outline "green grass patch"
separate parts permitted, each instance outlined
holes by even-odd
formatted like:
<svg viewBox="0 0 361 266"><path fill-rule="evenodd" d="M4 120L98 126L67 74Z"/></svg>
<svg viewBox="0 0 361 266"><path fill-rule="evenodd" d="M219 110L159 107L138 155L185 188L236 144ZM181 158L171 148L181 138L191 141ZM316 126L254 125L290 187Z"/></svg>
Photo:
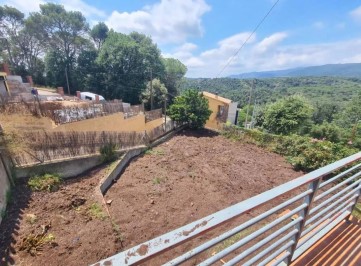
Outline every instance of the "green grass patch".
<svg viewBox="0 0 361 266"><path fill-rule="evenodd" d="M165 155L165 154L164 150L160 149L147 149L145 152L146 155L156 155L160 156Z"/></svg>
<svg viewBox="0 0 361 266"><path fill-rule="evenodd" d="M155 177L152 181L154 185L159 185L164 182L167 178L168 177Z"/></svg>
<svg viewBox="0 0 361 266"><path fill-rule="evenodd" d="M105 213L103 211L102 207L97 203L93 203L88 209L87 213L90 217L103 220L107 217Z"/></svg>
<svg viewBox="0 0 361 266"><path fill-rule="evenodd" d="M360 220L361 220L361 203L358 203L354 209L352 213L352 216Z"/></svg>
<svg viewBox="0 0 361 266"><path fill-rule="evenodd" d="M122 233L119 225L113 220L111 221L112 225L112 228L113 230L117 241L121 243L124 241L124 237Z"/></svg>
<svg viewBox="0 0 361 266"><path fill-rule="evenodd" d="M31 177L28 182L28 186L30 187L32 191L46 191L53 192L58 190L61 182L61 177L57 174L45 174L43 175L36 175Z"/></svg>

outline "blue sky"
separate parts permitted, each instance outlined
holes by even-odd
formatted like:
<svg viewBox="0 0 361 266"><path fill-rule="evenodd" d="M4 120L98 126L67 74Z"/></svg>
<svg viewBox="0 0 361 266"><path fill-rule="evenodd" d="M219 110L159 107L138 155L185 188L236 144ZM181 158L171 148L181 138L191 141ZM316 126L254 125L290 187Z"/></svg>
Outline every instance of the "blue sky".
<svg viewBox="0 0 361 266"><path fill-rule="evenodd" d="M187 77L216 77L221 69L249 35L254 28L275 2L276 0L112 0L105 1L92 0L57 0L53 2L62 3L69 10L79 10L85 15L91 25L103 20L110 27L120 32L128 33L135 30L150 35L157 44L165 57L175 57L181 60L188 68ZM223 72L222 76L246 72L282 69L295 67L336 63L361 62L361 2L355 1L327 0L280 0L270 15L246 45ZM39 10L38 5L45 2L42 0L0 0L0 4L6 4L17 8L26 13Z"/></svg>

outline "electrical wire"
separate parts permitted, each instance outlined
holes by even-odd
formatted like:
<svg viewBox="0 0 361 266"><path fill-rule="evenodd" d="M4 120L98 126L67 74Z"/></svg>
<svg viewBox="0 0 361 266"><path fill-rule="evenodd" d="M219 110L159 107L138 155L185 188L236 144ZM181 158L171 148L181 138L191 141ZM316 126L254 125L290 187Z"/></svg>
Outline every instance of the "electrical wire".
<svg viewBox="0 0 361 266"><path fill-rule="evenodd" d="M243 43L239 49L230 57L228 61L217 75L216 78L220 78L219 77L223 72L230 64L242 49L245 45L250 39L258 29L265 20L269 15L278 3L281 0L277 0L272 6L266 14L257 25L252 32Z"/></svg>

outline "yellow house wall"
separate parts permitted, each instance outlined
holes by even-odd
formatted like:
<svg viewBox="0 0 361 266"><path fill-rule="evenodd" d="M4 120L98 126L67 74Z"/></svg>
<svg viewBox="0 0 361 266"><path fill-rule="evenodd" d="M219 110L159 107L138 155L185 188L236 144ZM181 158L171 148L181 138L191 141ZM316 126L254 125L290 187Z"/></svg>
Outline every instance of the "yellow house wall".
<svg viewBox="0 0 361 266"><path fill-rule="evenodd" d="M218 106L220 105L227 106L227 104L221 101L219 101L213 98L210 98L206 96L204 96L209 102L209 108L212 112L212 113L207 121L205 126L209 128L218 129L220 129L222 123L218 122L217 120Z"/></svg>
<svg viewBox="0 0 361 266"><path fill-rule="evenodd" d="M139 115L126 119L124 119L123 113L116 113L111 115L89 119L84 120L60 125L53 129L53 131L124 131L138 131L150 130L159 125L162 124L163 119L162 118L152 121L148 123L145 123L145 115Z"/></svg>

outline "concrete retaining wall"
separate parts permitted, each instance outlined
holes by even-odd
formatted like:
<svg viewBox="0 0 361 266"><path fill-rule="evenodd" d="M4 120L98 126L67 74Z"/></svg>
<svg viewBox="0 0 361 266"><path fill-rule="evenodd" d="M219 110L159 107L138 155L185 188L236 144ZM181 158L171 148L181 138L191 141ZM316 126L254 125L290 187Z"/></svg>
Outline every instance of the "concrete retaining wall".
<svg viewBox="0 0 361 266"><path fill-rule="evenodd" d="M5 212L7 201L7 194L10 189L10 178L12 178L8 176L8 172L5 167L6 167L3 163L0 157L0 214L2 214L4 210ZM0 215L0 225L2 220L2 215ZM0 156L2 156L1 154L0 152Z"/></svg>
<svg viewBox="0 0 361 266"><path fill-rule="evenodd" d="M103 195L104 195L109 188L110 188L114 181L120 177L120 175L124 169L130 162L133 158L138 156L146 150L148 148L145 146L143 147L138 147L138 148L127 151L125 155L122 157L114 168L100 183L100 190ZM168 133L162 137L150 144L150 147L154 147L166 141L179 131L184 129L184 127L180 127L180 128L174 130Z"/></svg>
<svg viewBox="0 0 361 266"><path fill-rule="evenodd" d="M28 177L32 175L48 173L57 173L63 178L68 178L76 176L102 163L100 155L92 155L90 156L85 156L76 158L72 158L65 160L58 161L54 161L42 164L25 167L21 167L15 168L15 173L17 178L21 178Z"/></svg>
<svg viewBox="0 0 361 266"><path fill-rule="evenodd" d="M127 151L123 157L122 157L114 168L108 175L108 176L104 178L101 182L100 189L101 193L104 195L106 191L110 188L113 183L114 180L116 180L124 169L133 158L139 155L144 151L146 150L146 146L138 148Z"/></svg>

